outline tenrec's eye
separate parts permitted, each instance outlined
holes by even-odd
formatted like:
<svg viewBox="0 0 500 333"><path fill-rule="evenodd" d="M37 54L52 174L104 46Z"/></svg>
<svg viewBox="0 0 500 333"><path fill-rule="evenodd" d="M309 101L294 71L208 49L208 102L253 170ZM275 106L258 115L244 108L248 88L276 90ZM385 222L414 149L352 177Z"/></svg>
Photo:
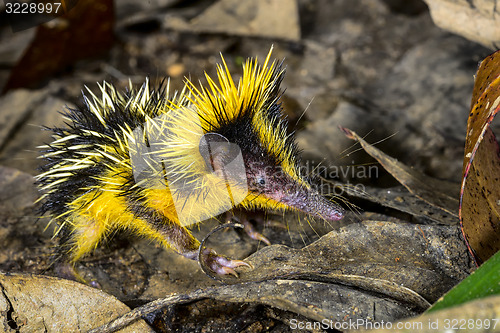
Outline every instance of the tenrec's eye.
<svg viewBox="0 0 500 333"><path fill-rule="evenodd" d="M263 178L259 178L261 177L257 178L257 184L263 186L266 184L266 180Z"/></svg>

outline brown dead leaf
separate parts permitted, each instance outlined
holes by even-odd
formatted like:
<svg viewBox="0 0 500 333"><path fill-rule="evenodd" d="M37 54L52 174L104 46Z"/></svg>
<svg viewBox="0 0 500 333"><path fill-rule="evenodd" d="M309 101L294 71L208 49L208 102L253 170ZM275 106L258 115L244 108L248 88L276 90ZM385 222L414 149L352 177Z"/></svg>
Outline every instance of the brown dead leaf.
<svg viewBox="0 0 500 333"><path fill-rule="evenodd" d="M350 138L359 142L365 151L373 157L393 176L414 195L442 211L457 217L458 200L453 195L456 190L455 184L445 181L429 177L407 166L393 158L385 154L381 151L368 143L356 133L346 128L340 129Z"/></svg>
<svg viewBox="0 0 500 333"><path fill-rule="evenodd" d="M384 281L410 290L430 302L437 300L443 293L469 274L470 260L466 254L466 248L459 236L460 232L456 226L444 226L416 225L405 223L395 223L384 221L365 221L351 224L336 231L332 231L307 247L300 249L296 249L275 245L264 248L246 259L254 268L253 270L240 270L241 275L238 282L280 278L291 278L309 275L309 280L319 280L349 284L368 291L385 293L389 298L411 302L416 306L422 306L419 302L415 301L403 290L396 290L377 284L373 280Z"/></svg>
<svg viewBox="0 0 500 333"><path fill-rule="evenodd" d="M478 262L483 262L500 249L500 217L499 210L500 188L500 163L498 146L494 134L489 127L494 117L500 108L500 52L496 52L482 61L478 69L476 76L467 128L467 134L463 167L463 177L460 198L460 208L459 213L462 230L470 251L474 254Z"/></svg>
<svg viewBox="0 0 500 333"><path fill-rule="evenodd" d="M305 248L295 249L281 245L274 245L263 248L246 259L254 268L239 268L239 279L228 277L224 280L229 285L218 285L186 293L176 293L148 304L99 330L106 332L108 328L121 327L131 319L156 310L163 306L185 303L207 298L226 302L264 304L318 321L327 320L340 323L347 318L354 320L392 321L415 315L425 309L445 292L468 275L472 265L458 227L441 225L434 226L382 221L364 221L345 226L339 230L330 232ZM205 320L201 314L199 320Z"/></svg>
<svg viewBox="0 0 500 333"><path fill-rule="evenodd" d="M101 291L73 281L44 276L31 275L9 274L0 273L0 329L9 330L17 330L23 332L85 332L92 328L103 324L121 314L128 312L129 308L114 297ZM153 332L144 322L140 321L119 332Z"/></svg>
<svg viewBox="0 0 500 333"><path fill-rule="evenodd" d="M457 225L458 221L457 216L450 214L438 207L430 204L417 197L402 186L387 188L377 188L368 186L364 186L363 191L360 191L346 187L342 188L349 197L349 199L363 199L368 201L396 211L408 214L407 222L422 224L432 224Z"/></svg>

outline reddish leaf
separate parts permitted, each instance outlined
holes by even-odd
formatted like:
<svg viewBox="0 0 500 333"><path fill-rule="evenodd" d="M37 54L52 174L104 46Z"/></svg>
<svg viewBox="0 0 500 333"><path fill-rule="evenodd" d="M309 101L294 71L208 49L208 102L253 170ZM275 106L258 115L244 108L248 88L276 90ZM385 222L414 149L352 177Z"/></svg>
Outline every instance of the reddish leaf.
<svg viewBox="0 0 500 333"><path fill-rule="evenodd" d="M489 127L492 120L500 108L500 51L497 51L482 61L477 71L468 122L463 169L463 178L460 199L460 209L459 214L462 230L470 251L474 254L477 261L482 262L486 260L500 249L500 217L499 213L500 193L500 162L498 146L495 136Z"/></svg>
<svg viewBox="0 0 500 333"><path fill-rule="evenodd" d="M9 90L24 87L34 87L39 82L54 74L63 70L68 66L79 60L100 55L111 47L114 40L114 9L112 0L88 0L80 1L70 10L52 21L39 25L34 39L24 52L21 58L11 72L8 80L4 88L3 93Z"/></svg>

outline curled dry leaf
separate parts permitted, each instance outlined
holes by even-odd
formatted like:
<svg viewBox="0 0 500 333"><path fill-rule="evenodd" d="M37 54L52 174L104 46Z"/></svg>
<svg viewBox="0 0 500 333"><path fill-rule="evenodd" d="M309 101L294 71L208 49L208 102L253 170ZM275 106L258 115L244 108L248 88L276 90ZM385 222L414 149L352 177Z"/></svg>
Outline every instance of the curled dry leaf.
<svg viewBox="0 0 500 333"><path fill-rule="evenodd" d="M458 190L455 184L445 181L429 177L407 166L393 158L385 154L381 151L368 143L357 134L349 129L341 127L341 130L350 138L359 142L365 151L374 158L394 177L414 195L430 204L448 215L453 217L457 217L458 200L452 195Z"/></svg>
<svg viewBox="0 0 500 333"><path fill-rule="evenodd" d="M459 213L462 230L470 251L474 254L478 262L485 261L500 249L500 214L499 210L500 190L500 163L499 150L494 133L490 130L490 125L494 117L500 108L500 50L483 60L478 69L475 81L471 105L471 111L468 119L464 161L463 166L463 177L460 198L460 209Z"/></svg>
<svg viewBox="0 0 500 333"><path fill-rule="evenodd" d="M370 202L375 203L384 207L408 214L408 219L414 223L423 224L435 224L452 225L456 226L458 222L458 218L454 215L450 214L438 207L430 204L424 201L402 187L379 188L364 186L363 192L349 189L350 188L343 188L350 198L357 198L366 200Z"/></svg>
<svg viewBox="0 0 500 333"><path fill-rule="evenodd" d="M404 223L393 223L382 221L366 221L345 226L338 231L333 231L303 249L296 249L275 245L264 248L246 259L255 269L248 271L241 271L240 280L233 282L240 291L239 301L264 303L317 320L326 319L337 321L345 320L345 316L352 320L374 318L390 321L420 312L441 295L468 274L469 260L465 246L460 240L458 228L447 226L421 226ZM282 280L281 284L287 283L285 295L277 296L275 287L267 289L262 286L274 279ZM259 281L264 281L251 288L248 287ZM253 295L252 288L258 291ZM330 295L325 290L330 290Z"/></svg>
<svg viewBox="0 0 500 333"><path fill-rule="evenodd" d="M464 245L459 236L460 231L456 227L415 225L404 223L393 223L385 221L365 221L344 226L339 231L332 231L307 247L300 249L292 249L285 246L273 246L264 248L246 259L255 269L243 272L238 282L280 278L296 278L302 276L314 276L316 280L323 281L327 280L333 283L351 284L371 292L375 291L385 293L388 297L402 301L414 299L414 307L424 307L423 303L408 295L408 290L429 302L435 301L446 291L469 274L469 259ZM378 288L373 279L386 281L406 289L396 291L391 288ZM441 281L437 285L434 281Z"/></svg>
<svg viewBox="0 0 500 333"><path fill-rule="evenodd" d="M469 274L470 263L465 246L459 237L460 231L456 226L422 226L405 223L392 223L384 221L366 221L348 225L337 231L330 232L305 248L295 249L280 245L267 246L246 259L255 269L239 269L240 279L226 279L230 284L202 289L186 294L175 294L137 309L115 322L100 328L98 332L117 327L163 306L195 301L204 298L240 303L259 303L295 313L316 321L329 320L336 322L363 320L392 321L419 314L446 291Z"/></svg>

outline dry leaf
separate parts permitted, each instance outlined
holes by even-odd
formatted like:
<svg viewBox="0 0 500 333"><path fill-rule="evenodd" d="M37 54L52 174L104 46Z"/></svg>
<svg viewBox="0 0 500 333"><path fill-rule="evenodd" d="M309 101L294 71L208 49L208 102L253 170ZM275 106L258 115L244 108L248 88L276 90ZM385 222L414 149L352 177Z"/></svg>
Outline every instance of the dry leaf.
<svg viewBox="0 0 500 333"><path fill-rule="evenodd" d="M477 72L467 127L467 133L463 171L463 178L460 198L461 203L459 215L464 236L471 252L475 254L477 261L482 262L486 260L500 249L500 229L499 210L500 188L500 163L497 143L494 135L489 127L494 117L500 108L500 52L496 52L482 61Z"/></svg>
<svg viewBox="0 0 500 333"><path fill-rule="evenodd" d="M79 60L100 55L110 48L114 40L114 7L112 1L87 0L78 2L74 7L63 15L49 22L39 25L35 37L11 72L8 80L2 92L22 87L32 87L47 77L63 70L68 66Z"/></svg>
<svg viewBox="0 0 500 333"><path fill-rule="evenodd" d="M359 142L365 151L373 157L393 176L414 195L446 213L456 217L457 215L458 201L453 195L455 192L455 185L449 182L429 177L407 166L393 158L385 154L373 146L369 144L354 132L346 128L340 129L350 138Z"/></svg>
<svg viewBox="0 0 500 333"><path fill-rule="evenodd" d="M7 331L16 329L20 332L85 332L92 328L103 324L121 314L128 312L129 308L114 297L101 291L76 282L51 277L31 275L7 274L1 273L0 278L0 310L1 328ZM151 332L150 328L143 322L137 322L120 332Z"/></svg>
<svg viewBox="0 0 500 333"><path fill-rule="evenodd" d="M457 226L422 226L405 223L394 223L383 221L366 221L355 223L329 233L305 248L295 249L280 245L273 245L264 248L245 259L255 268L251 269L239 268L240 278L226 278L227 285L209 287L185 294L174 294L164 299L156 300L140 309L143 315L157 309L157 305L173 305L208 298L226 302L264 304L319 321L326 320L341 322L347 320L392 321L418 314L449 289L470 273L471 263ZM114 321L108 327L121 327ZM123 322L136 316L126 315ZM199 315L200 320L205 320L204 314Z"/></svg>

